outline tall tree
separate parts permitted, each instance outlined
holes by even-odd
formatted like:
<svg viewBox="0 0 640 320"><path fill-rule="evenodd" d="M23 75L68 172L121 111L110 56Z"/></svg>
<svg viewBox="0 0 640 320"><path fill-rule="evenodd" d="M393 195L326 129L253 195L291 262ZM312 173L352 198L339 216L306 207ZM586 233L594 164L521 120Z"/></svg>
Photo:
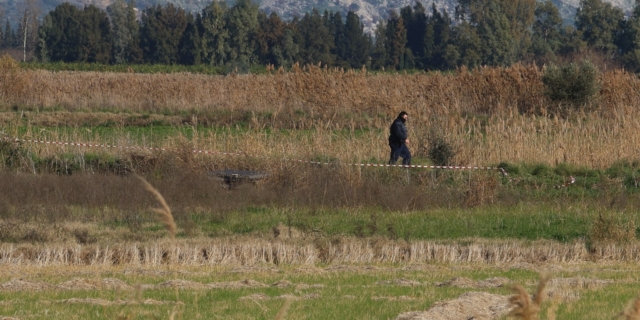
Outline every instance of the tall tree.
<svg viewBox="0 0 640 320"><path fill-rule="evenodd" d="M346 62L348 66L355 68L359 68L367 64L372 46L371 38L364 32L364 26L359 17L354 12L349 11L346 18L343 35L344 37L343 47L339 52L339 59Z"/></svg>
<svg viewBox="0 0 640 320"><path fill-rule="evenodd" d="M426 68L443 70L453 68L456 66L459 56L450 45L453 35L452 26L452 22L445 10L439 12L434 3L431 9L431 18L427 20L427 24L424 42L424 61L423 63Z"/></svg>
<svg viewBox="0 0 640 320"><path fill-rule="evenodd" d="M333 36L334 40L334 46L331 52L335 58L334 63L335 66L344 67L350 67L348 63L341 58L345 56L348 44L345 37L345 25L342 19L342 15L339 11L334 13L331 13L326 24L330 32Z"/></svg>
<svg viewBox="0 0 640 320"><path fill-rule="evenodd" d="M397 11L392 10L386 26L386 42L385 46L387 51L387 57L386 66L395 69L405 69L407 63L405 53L406 53L407 33L402 16L398 15Z"/></svg>
<svg viewBox="0 0 640 320"><path fill-rule="evenodd" d="M482 45L482 41L475 29L468 21L463 21L458 24L454 30L454 39L453 41L456 45L455 52L452 51L452 47L448 49L449 60L457 55L459 58L457 65L472 68L479 66L482 62L482 57L481 53Z"/></svg>
<svg viewBox="0 0 640 320"><path fill-rule="evenodd" d="M557 7L549 0L538 3L535 12L535 18L532 29L532 42L530 51L537 60L546 61L553 57L562 45L562 40L563 22Z"/></svg>
<svg viewBox="0 0 640 320"><path fill-rule="evenodd" d="M331 52L335 44L333 36L318 11L314 9L311 13L306 13L302 19L297 23L297 38L296 40L299 45L300 51L299 55L301 64L316 64L320 62L326 65L333 65L335 58Z"/></svg>
<svg viewBox="0 0 640 320"><path fill-rule="evenodd" d="M482 63L487 65L496 66L504 66L512 64L516 58L516 51L515 40L510 32L511 28L509 20L498 3L492 1L488 1L482 13L482 17L477 26L478 34L482 42L481 48L482 58Z"/></svg>
<svg viewBox="0 0 640 320"><path fill-rule="evenodd" d="M179 63L179 46L183 34L188 24L187 15L184 9L176 7L171 3L164 7L158 5L147 9L143 12L142 19L142 25L140 30L141 38L141 46L145 62L151 63L174 64Z"/></svg>
<svg viewBox="0 0 640 320"><path fill-rule="evenodd" d="M82 12L80 29L81 33L81 61L93 63L101 63L105 64L110 62L112 48L110 22L107 13L93 5L89 5L84 8Z"/></svg>
<svg viewBox="0 0 640 320"><path fill-rule="evenodd" d="M372 55L372 67L375 69L381 69L385 68L388 58L388 51L386 46L387 42L387 34L386 27L387 29L387 24L385 20L380 20L376 26L375 31L375 41L373 46Z"/></svg>
<svg viewBox="0 0 640 320"><path fill-rule="evenodd" d="M41 35L44 37L42 41L46 49L47 59L51 61L77 62L84 61L82 51L80 44L84 42L82 39L82 12L76 7L68 3L64 3L58 6L45 17L45 21Z"/></svg>
<svg viewBox="0 0 640 320"><path fill-rule="evenodd" d="M136 20L135 11L135 2L132 0L128 3L123 0L115 0L112 4L107 7L107 11L110 17L113 43L113 51L112 55L115 63L139 62L141 59L141 54L139 46L139 26Z"/></svg>
<svg viewBox="0 0 640 320"><path fill-rule="evenodd" d="M187 16L187 25L181 39L179 46L179 63L186 65L198 65L202 63L202 43L199 28L201 24L201 18L198 14L195 19L190 12Z"/></svg>
<svg viewBox="0 0 640 320"><path fill-rule="evenodd" d="M622 56L623 63L626 69L635 72L640 72L640 0L636 0L633 12L630 18L624 22L622 34L618 38L616 43Z"/></svg>
<svg viewBox="0 0 640 320"><path fill-rule="evenodd" d="M287 30L287 24L273 11L268 17L265 12L260 12L258 16L259 26L256 32L255 38L257 47L256 48L258 57L261 64L269 64L280 65L279 60L284 44L285 31Z"/></svg>
<svg viewBox="0 0 640 320"><path fill-rule="evenodd" d="M500 6L501 10L509 21L510 30L509 31L515 47L515 51L516 59L523 59L528 52L531 45L531 30L535 17L535 13L537 2L536 0L500 0Z"/></svg>
<svg viewBox="0 0 640 320"><path fill-rule="evenodd" d="M227 62L228 41L229 35L228 31L225 26L226 22L225 18L227 10L226 3L222 1L212 1L208 6L203 9L201 17L201 24L202 34L201 38L202 44L202 58L204 63L222 66Z"/></svg>
<svg viewBox="0 0 640 320"><path fill-rule="evenodd" d="M416 59L416 64L418 68L424 68L427 57L427 53L425 52L426 46L425 42L427 30L427 20L426 10L420 2L416 1L414 7L408 6L401 8L401 15L406 26L407 32L407 42L406 46L409 48Z"/></svg>
<svg viewBox="0 0 640 320"><path fill-rule="evenodd" d="M7 18L4 31L4 39L3 44L4 42L4 47L9 48L13 48L15 45L15 37L16 39L15 33L12 29L9 21Z"/></svg>
<svg viewBox="0 0 640 320"><path fill-rule="evenodd" d="M609 3L605 3L601 0L581 0L580 5L576 12L575 23L577 30L581 32L582 38L590 46L600 50L606 53L614 53L617 48L614 41L617 37L617 33L623 29L622 26L624 19L624 14L622 10L613 6Z"/></svg>
<svg viewBox="0 0 640 320"><path fill-rule="evenodd" d="M23 14L18 28L21 45L23 53L23 61L26 61L28 52L33 52L37 41L37 38L39 23L37 18L39 14L39 10L35 3L35 0L24 0L21 7Z"/></svg>
<svg viewBox="0 0 640 320"><path fill-rule="evenodd" d="M250 65L255 62L254 51L255 46L252 42L256 31L258 27L258 14L259 10L258 5L254 4L251 0L237 0L236 4L228 11L227 15L226 28L229 33L228 44L229 42L229 49L228 56L229 60L236 68L240 67L244 71L248 71Z"/></svg>

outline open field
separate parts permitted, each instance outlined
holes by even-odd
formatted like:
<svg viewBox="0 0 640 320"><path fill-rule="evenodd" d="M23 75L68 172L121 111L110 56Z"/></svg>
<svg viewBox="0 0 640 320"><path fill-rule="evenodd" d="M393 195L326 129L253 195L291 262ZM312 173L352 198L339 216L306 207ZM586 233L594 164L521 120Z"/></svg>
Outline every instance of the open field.
<svg viewBox="0 0 640 320"><path fill-rule="evenodd" d="M601 319L617 317L638 294L640 252L638 248L640 191L640 81L635 75L613 70L600 74L600 94L581 108L555 105L545 96L541 68L534 66L465 70L444 74L369 74L366 70L348 71L306 67L287 72L256 75L149 74L52 71L22 69L4 57L0 61L0 319L216 319L422 319L406 312L431 310L433 319L499 319L507 316L513 284L521 284L529 294L535 292L541 274L551 275L539 313L540 319ZM382 164L388 160L387 131L391 121L400 110L408 111L413 164L433 165L429 152L437 140L452 148L451 165L490 166L481 170L446 170L369 167L354 164ZM263 180L247 183L224 183L212 173L223 169L250 170L268 174ZM95 144L103 146L67 145L63 143Z"/></svg>
<svg viewBox="0 0 640 320"><path fill-rule="evenodd" d="M430 320L474 315L481 320L506 316L508 296L512 294L511 286L515 283L521 284L529 292L534 292L541 271L554 275L547 285L540 313L541 319L607 319L617 316L637 294L637 282L640 275L637 265L620 263L534 264L519 263L486 265L460 263L452 264L431 264L381 264L253 266L220 266L216 267L170 266L149 267L129 265L111 267L93 266L68 266L44 267L11 265L3 267L0 273L0 315L12 319L187 319L274 319L285 304L290 304L284 318L291 319L393 319L401 315L411 320L407 312L432 308ZM455 299L463 300L464 304L456 305ZM448 304L434 304L448 299Z"/></svg>

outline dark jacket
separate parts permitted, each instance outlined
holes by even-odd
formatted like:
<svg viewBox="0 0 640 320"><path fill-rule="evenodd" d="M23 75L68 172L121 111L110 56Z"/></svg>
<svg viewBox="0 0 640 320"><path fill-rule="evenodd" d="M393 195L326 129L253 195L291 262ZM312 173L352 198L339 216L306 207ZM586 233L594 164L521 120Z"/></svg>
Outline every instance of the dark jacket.
<svg viewBox="0 0 640 320"><path fill-rule="evenodd" d="M407 129L402 118L399 117L395 119L390 128L389 144L392 145L400 146L404 144L407 138Z"/></svg>

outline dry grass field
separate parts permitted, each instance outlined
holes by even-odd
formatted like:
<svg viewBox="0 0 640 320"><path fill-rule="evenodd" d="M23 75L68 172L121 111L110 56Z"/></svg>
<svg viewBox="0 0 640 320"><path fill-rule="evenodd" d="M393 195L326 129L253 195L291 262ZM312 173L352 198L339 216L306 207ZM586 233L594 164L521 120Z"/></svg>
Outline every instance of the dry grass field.
<svg viewBox="0 0 640 320"><path fill-rule="evenodd" d="M4 57L0 79L0 107L4 113L1 118L7 135L18 135L16 127L26 124L37 126L20 137L96 143L127 144L127 137L100 137L76 132L64 135L40 129L44 127L105 125L118 128L135 125L165 124L179 126L234 128L240 125L247 132L233 137L208 131L194 132L191 141L198 149L240 152L246 154L304 158L323 156L339 159L344 162L386 158L386 129L399 110L405 110L411 114L409 125L415 154L424 156L431 136L441 136L458 149L454 164L488 165L503 162L545 163L551 165L566 163L593 168L605 168L616 162L637 159L639 117L637 105L640 100L640 82L635 75L619 71L609 71L600 75L601 93L579 112L565 112L545 96L540 67L516 65L508 68L486 68L443 74L369 74L365 71L328 70L311 66L286 72L263 75L212 76L192 74L145 74L37 71L20 69ZM170 147L182 142L169 139L155 146ZM305 132L301 134L282 134L279 130Z"/></svg>
<svg viewBox="0 0 640 320"><path fill-rule="evenodd" d="M607 318L638 319L639 252L638 247L640 164L640 79L621 70L599 74L600 94L581 107L553 103L544 93L543 67L517 65L507 68L461 69L451 73L373 74L365 70L346 71L307 66L261 75L142 74L24 70L6 56L0 59L0 300L0 319L463 319L603 319ZM503 166L510 174L505 177L496 170L443 171L420 169L358 167L351 164L388 162L387 130L391 121L401 109L410 113L408 125L415 165L432 165L428 152L438 138L453 149L451 165ZM270 173L266 179L253 183L226 185L209 173L230 168ZM46 142L98 144L91 147Z"/></svg>

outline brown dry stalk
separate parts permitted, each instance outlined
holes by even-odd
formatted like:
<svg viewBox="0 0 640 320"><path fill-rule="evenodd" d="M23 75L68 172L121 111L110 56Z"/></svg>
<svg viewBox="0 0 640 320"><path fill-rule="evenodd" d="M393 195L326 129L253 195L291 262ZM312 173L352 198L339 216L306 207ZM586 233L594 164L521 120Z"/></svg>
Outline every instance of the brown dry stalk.
<svg viewBox="0 0 640 320"><path fill-rule="evenodd" d="M538 314L540 310L540 306L544 298L544 291L546 284L550 278L548 275L542 275L539 282L537 290L533 299L531 297L525 289L521 286L516 284L513 289L516 293L509 298L510 304L513 308L509 315L524 320L534 320L538 319Z"/></svg>
<svg viewBox="0 0 640 320"><path fill-rule="evenodd" d="M284 303L283 305L277 314L275 318L275 320L280 320L284 319L289 308L292 303L293 300L291 298L287 298Z"/></svg>
<svg viewBox="0 0 640 320"><path fill-rule="evenodd" d="M145 189L154 195L162 207L158 208L151 208L151 210L157 213L157 218L159 222L163 224L165 228L170 234L172 238L175 238L177 227L174 220L170 209L164 198L161 193L150 184L147 180L137 174L136 177L140 179L145 187Z"/></svg>
<svg viewBox="0 0 640 320"><path fill-rule="evenodd" d="M618 315L618 318L628 320L640 320L640 296L638 297L637 297L629 303L625 310Z"/></svg>

